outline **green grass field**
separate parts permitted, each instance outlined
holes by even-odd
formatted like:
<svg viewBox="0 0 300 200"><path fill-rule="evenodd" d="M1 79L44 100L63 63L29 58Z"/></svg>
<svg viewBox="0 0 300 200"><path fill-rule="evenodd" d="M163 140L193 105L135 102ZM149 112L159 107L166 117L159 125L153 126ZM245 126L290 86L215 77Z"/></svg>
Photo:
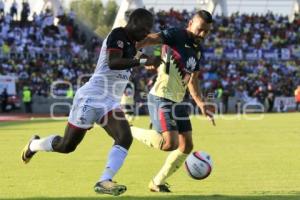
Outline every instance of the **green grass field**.
<svg viewBox="0 0 300 200"><path fill-rule="evenodd" d="M133 144L124 166L116 177L117 181L128 186L128 191L120 197L113 197L94 193L93 186L103 170L108 152L113 142L100 127L96 127L89 132L81 144L74 153L67 155L52 153L38 153L27 166L20 162L20 152L30 137L35 133L44 136L51 134L62 134L67 121L35 120L24 122L12 122L0 123L0 199L30 199L67 200L76 199L80 200L117 198L124 200L129 200L133 199L142 200L154 199L159 200L167 200L172 199L183 200L300 200L300 114L278 114L264 115L263 119L257 120L250 120L243 117L234 120L234 114L216 120L217 127L213 127L210 123L202 118L192 117L195 150L205 150L211 155L214 162L213 172L207 179L200 181L189 178L183 167L177 173L168 180L173 192L169 194L150 193L147 188L148 183L163 163L168 153L151 149L136 141ZM135 125L141 127L148 127L148 117L140 117L135 121ZM250 118L257 118L259 115L249 115Z"/></svg>

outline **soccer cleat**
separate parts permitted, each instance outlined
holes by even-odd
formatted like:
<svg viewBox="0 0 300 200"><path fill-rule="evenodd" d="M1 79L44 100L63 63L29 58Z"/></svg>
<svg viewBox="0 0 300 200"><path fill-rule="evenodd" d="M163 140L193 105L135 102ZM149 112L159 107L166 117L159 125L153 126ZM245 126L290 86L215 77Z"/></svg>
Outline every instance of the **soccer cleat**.
<svg viewBox="0 0 300 200"><path fill-rule="evenodd" d="M155 185L155 184L153 180L151 180L148 187L149 187L150 191L153 192L158 192L167 193L172 192L169 190L170 186L168 183L167 183L160 185Z"/></svg>
<svg viewBox="0 0 300 200"><path fill-rule="evenodd" d="M98 193L105 194L109 194L115 196L122 195L120 194L124 193L127 189L125 185L120 185L115 182L114 182L110 180L104 180L106 181L97 182L95 186L94 187L95 192Z"/></svg>
<svg viewBox="0 0 300 200"><path fill-rule="evenodd" d="M32 152L29 147L32 141L36 139L40 139L41 138L37 135L34 135L26 145L23 150L22 153L21 158L24 164L27 164L31 159L36 152Z"/></svg>

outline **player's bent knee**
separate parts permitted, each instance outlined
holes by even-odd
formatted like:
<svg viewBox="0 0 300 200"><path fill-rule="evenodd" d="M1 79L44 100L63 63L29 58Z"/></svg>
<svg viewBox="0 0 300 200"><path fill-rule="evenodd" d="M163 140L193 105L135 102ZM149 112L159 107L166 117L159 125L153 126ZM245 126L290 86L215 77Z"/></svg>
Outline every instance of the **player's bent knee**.
<svg viewBox="0 0 300 200"><path fill-rule="evenodd" d="M64 145L62 149L61 147L61 153L66 153L66 154L74 152L77 146L75 145Z"/></svg>
<svg viewBox="0 0 300 200"><path fill-rule="evenodd" d="M165 140L163 146L162 145L162 150L167 151L172 151L177 149L178 147L178 141L176 140Z"/></svg>
<svg viewBox="0 0 300 200"><path fill-rule="evenodd" d="M118 145L119 145L127 149L129 149L129 148L131 145L133 141L133 138L130 132L129 132L125 134L124 134L119 138L115 139L115 144Z"/></svg>
<svg viewBox="0 0 300 200"><path fill-rule="evenodd" d="M178 134L177 132L172 132L172 131L170 132L163 132L162 134L164 141L163 140L162 150L165 151L172 151L177 149L179 145Z"/></svg>

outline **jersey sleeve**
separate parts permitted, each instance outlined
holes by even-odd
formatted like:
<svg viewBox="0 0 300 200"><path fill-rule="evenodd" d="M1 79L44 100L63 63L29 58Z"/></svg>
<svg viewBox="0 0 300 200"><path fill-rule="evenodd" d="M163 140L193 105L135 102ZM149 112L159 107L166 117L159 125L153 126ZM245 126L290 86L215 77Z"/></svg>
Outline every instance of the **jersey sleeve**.
<svg viewBox="0 0 300 200"><path fill-rule="evenodd" d="M117 30L113 30L109 35L106 42L107 48L107 50L120 50L122 51L125 45L126 40L125 36L121 32Z"/></svg>
<svg viewBox="0 0 300 200"><path fill-rule="evenodd" d="M174 45L178 39L179 37L180 39L180 33L181 33L180 29L176 28L168 28L170 29L166 29L162 31L161 32L161 37L163 41L163 44L170 45Z"/></svg>

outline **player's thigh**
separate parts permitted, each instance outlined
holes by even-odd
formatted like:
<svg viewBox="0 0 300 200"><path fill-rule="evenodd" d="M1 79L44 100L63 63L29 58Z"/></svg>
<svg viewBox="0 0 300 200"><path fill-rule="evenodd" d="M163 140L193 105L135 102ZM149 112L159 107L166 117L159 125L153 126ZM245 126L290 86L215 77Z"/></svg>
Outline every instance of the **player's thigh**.
<svg viewBox="0 0 300 200"><path fill-rule="evenodd" d="M178 141L178 128L176 122L173 117L172 106L173 106L173 102L164 99L159 97L154 96L150 94L148 97L148 107L151 120L153 127L158 133L162 134L164 138L166 143L171 143L171 145L177 145Z"/></svg>
<svg viewBox="0 0 300 200"><path fill-rule="evenodd" d="M188 111L189 107L187 105L179 103L175 104L174 104L172 113L174 113L173 116L174 120L175 119L179 134L180 133L190 132L192 131L192 127Z"/></svg>
<svg viewBox="0 0 300 200"><path fill-rule="evenodd" d="M83 129L87 129L87 130L92 128L94 123L96 122L99 117L98 114L98 109L100 108L95 108L87 104L83 103L84 99L78 99L75 97L68 119L69 125L73 128Z"/></svg>
<svg viewBox="0 0 300 200"><path fill-rule="evenodd" d="M102 118L100 121L102 121L100 124L105 130L115 141L115 145L120 145L124 147L125 148L129 149L130 146L132 142L132 137L130 127L128 122L126 119L124 112L119 108L115 108L111 110L104 116ZM103 118L107 118L105 123L103 123Z"/></svg>
<svg viewBox="0 0 300 200"><path fill-rule="evenodd" d="M162 98L149 94L148 97L148 108L151 120L153 127L157 132L162 133L167 131L171 132L174 131L178 131L177 125L175 119L174 121L172 110L173 102L167 100L163 98Z"/></svg>

